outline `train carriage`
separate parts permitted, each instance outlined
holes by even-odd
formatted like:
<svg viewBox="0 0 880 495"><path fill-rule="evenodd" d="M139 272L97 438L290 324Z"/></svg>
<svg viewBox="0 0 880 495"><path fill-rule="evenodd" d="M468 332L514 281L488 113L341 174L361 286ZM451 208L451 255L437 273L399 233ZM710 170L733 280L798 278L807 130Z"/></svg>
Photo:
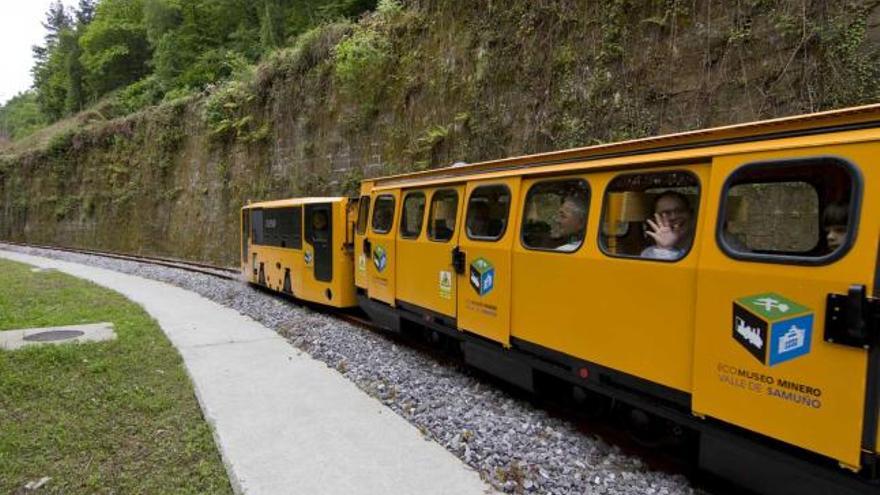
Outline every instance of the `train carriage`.
<svg viewBox="0 0 880 495"><path fill-rule="evenodd" d="M368 180L363 182L354 243L354 277L360 306L379 324L395 331L413 322L460 342L467 362L525 388L534 390L536 377L550 377L615 398L699 434L701 466L761 491L784 493L876 493L878 489L878 411L880 407L880 350L878 346L878 254L880 250L880 106L871 106Z"/></svg>
<svg viewBox="0 0 880 495"><path fill-rule="evenodd" d="M250 283L284 293L302 300L340 308L356 306L354 287L353 244L353 231L357 202L343 197L289 199L248 204L241 209L241 269L243 278Z"/></svg>

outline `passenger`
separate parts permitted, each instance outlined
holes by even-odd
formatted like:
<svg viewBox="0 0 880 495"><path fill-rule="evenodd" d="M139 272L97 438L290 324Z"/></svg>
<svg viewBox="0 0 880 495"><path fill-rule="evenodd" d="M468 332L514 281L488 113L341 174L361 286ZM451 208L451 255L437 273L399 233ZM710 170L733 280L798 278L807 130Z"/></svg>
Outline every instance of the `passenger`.
<svg viewBox="0 0 880 495"><path fill-rule="evenodd" d="M468 223L467 228L471 236L486 237L490 236L490 212L489 205L484 202L477 202L471 204L469 208Z"/></svg>
<svg viewBox="0 0 880 495"><path fill-rule="evenodd" d="M822 221L826 241L829 252L833 252L842 246L847 238L848 220L848 208L844 205L840 203L832 203L827 206L823 212Z"/></svg>
<svg viewBox="0 0 880 495"><path fill-rule="evenodd" d="M580 196L574 195L569 195L564 199L557 212L550 233L551 238L559 244L554 249L558 251L571 252L577 250L582 243L583 235L583 230L586 223L586 207L584 199Z"/></svg>
<svg viewBox="0 0 880 495"><path fill-rule="evenodd" d="M676 260L684 256L693 241L693 212L686 197L682 194L674 191L666 191L657 196L654 202L654 219L649 218L646 220L648 227L646 234L654 240L655 245L644 249L640 255L645 258L667 260Z"/></svg>

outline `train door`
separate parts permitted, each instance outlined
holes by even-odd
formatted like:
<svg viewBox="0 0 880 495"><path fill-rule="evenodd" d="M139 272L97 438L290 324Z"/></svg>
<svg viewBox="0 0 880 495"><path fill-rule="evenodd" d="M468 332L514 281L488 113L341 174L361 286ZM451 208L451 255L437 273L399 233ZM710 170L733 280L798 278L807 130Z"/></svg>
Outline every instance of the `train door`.
<svg viewBox="0 0 880 495"><path fill-rule="evenodd" d="M358 204L358 214L354 238L354 253L355 259L354 266L354 279L356 287L363 289L367 289L368 285L368 255L365 249L367 242L367 230L369 226L371 199L367 192L360 197Z"/></svg>
<svg viewBox="0 0 880 495"><path fill-rule="evenodd" d="M520 177L471 182L466 187L467 197L465 221L460 223L459 234L459 248L456 253L454 265L457 273L458 293L458 324L459 328L482 336L505 345L509 345L510 328L511 275L511 247L518 230L510 216L516 216Z"/></svg>
<svg viewBox="0 0 880 495"><path fill-rule="evenodd" d="M712 197L719 210L706 213L716 235L703 237L699 274L695 346L693 407L696 412L830 457L857 470L862 450L871 451L876 438L876 403L866 403L866 393L876 401L877 376L868 375L868 354L877 329L864 323L877 255L878 216L861 207L863 184L876 184L880 175L860 165L876 161L866 145L823 149L821 157L798 151L781 156L768 153L718 158L713 163ZM832 239L832 227L839 227L843 235Z"/></svg>
<svg viewBox="0 0 880 495"><path fill-rule="evenodd" d="M452 319L456 318L457 279L452 263L453 253L458 243L458 225L461 215L464 190L463 185L453 185L440 188L405 192L398 239L397 292L398 301L414 305Z"/></svg>
<svg viewBox="0 0 880 495"><path fill-rule="evenodd" d="M311 249L306 249L303 255L306 267L312 266L315 280L325 282L332 282L333 272L333 246L332 211L333 205L329 202L319 204L305 204L305 238Z"/></svg>
<svg viewBox="0 0 880 495"><path fill-rule="evenodd" d="M368 233L364 247L364 251L367 257L368 294L370 298L384 302L393 306L395 302L395 268L397 263L395 250L396 222L400 194L399 190L375 192L370 196L373 204Z"/></svg>

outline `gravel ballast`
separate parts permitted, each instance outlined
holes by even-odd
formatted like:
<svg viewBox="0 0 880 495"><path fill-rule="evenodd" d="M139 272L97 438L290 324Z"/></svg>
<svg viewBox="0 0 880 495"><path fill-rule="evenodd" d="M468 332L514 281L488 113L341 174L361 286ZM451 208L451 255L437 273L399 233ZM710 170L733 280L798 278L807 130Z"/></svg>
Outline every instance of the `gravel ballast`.
<svg viewBox="0 0 880 495"><path fill-rule="evenodd" d="M498 490L509 493L670 495L706 493L692 487L685 477L649 469L641 460L594 436L582 433L568 421L557 418L477 376L459 364L450 364L418 349L403 345L389 336L364 329L255 289L243 283L167 267L73 253L0 244L3 249L90 265L161 281L195 292L211 300L235 309L283 335L295 346L340 372L364 391L378 399L414 425L429 439L435 440L475 469Z"/></svg>

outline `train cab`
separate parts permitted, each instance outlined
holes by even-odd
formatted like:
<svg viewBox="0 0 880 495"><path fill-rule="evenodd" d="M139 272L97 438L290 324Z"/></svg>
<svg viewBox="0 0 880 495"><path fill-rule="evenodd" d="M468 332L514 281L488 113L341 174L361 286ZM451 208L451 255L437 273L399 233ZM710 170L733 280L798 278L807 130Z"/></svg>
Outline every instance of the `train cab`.
<svg viewBox="0 0 880 495"><path fill-rule="evenodd" d="M744 469L753 474L746 484L762 491L773 485L787 493L877 493L880 473L878 419L880 415L880 303L877 284L880 237L880 171L875 162L880 149L880 131L865 122L880 121L880 110L875 107L792 118L376 179L363 182L355 238L357 291L360 305L379 324L394 331L414 322L460 342L466 362L527 389L535 389L536 376L551 376L573 386L611 396L700 433L700 462L707 470L736 478Z"/></svg>
<svg viewBox="0 0 880 495"><path fill-rule="evenodd" d="M340 308L356 306L353 276L354 271L353 236L357 202L343 197L304 198L252 203L241 208L241 274L247 282L289 295L302 300Z"/></svg>

